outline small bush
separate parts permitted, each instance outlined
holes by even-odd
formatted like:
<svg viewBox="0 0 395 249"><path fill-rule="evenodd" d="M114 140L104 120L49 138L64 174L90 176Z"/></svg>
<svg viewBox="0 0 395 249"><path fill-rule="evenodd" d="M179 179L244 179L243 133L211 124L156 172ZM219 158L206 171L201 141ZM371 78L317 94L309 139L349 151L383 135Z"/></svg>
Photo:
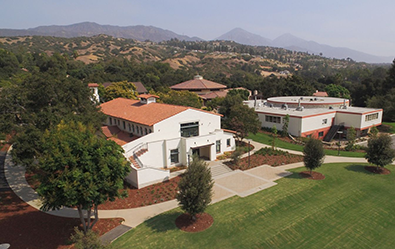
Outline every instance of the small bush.
<svg viewBox="0 0 395 249"><path fill-rule="evenodd" d="M109 245L103 245L98 234L91 230L87 230L89 231L85 234L76 227L74 229L75 233L71 236L70 240L74 243L75 243L75 248L80 249L104 249L109 248Z"/></svg>

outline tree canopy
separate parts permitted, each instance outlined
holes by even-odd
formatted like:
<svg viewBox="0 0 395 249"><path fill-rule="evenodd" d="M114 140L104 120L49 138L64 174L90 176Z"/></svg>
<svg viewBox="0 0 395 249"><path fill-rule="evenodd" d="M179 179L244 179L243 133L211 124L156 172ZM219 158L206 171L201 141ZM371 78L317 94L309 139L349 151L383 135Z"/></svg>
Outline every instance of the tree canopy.
<svg viewBox="0 0 395 249"><path fill-rule="evenodd" d="M179 193L177 195L177 199L179 202L181 209L186 212L190 215L195 219L196 214L203 213L211 201L213 193L212 190L214 183L211 176L211 172L204 161L200 159L195 155L192 162L188 167L184 175L181 179L178 185L179 189Z"/></svg>
<svg viewBox="0 0 395 249"><path fill-rule="evenodd" d="M196 93L188 91L180 91L172 90L169 88L160 88L160 91L151 91L150 93L154 94L159 96L158 102L169 104L177 105L186 106L192 107L200 109L202 106L202 101L201 99Z"/></svg>
<svg viewBox="0 0 395 249"><path fill-rule="evenodd" d="M310 170L310 174L311 174L313 170L321 166L324 160L325 154L325 152L321 141L317 139L311 138L306 142L306 143L303 149L304 161L305 167Z"/></svg>
<svg viewBox="0 0 395 249"><path fill-rule="evenodd" d="M49 210L58 209L64 206L77 207L83 227L85 232L93 227L98 219L98 206L108 200L112 201L121 196L119 191L123 186L123 180L129 171L129 166L123 154L123 149L114 142L95 135L95 129L90 126L85 126L80 122L68 122L62 121L51 131L46 131L41 139L42 150L38 158L38 164L39 172L38 177L40 184L37 190L38 194L43 198L43 203L42 210ZM85 221L82 211L87 210L87 216ZM92 210L95 217L93 223L91 219Z"/></svg>
<svg viewBox="0 0 395 249"><path fill-rule="evenodd" d="M391 163L395 157L395 151L392 147L392 138L387 134L381 134L377 136L372 136L368 141L368 148L365 157L368 161L368 162L373 164L377 166L377 168L382 167Z"/></svg>
<svg viewBox="0 0 395 249"><path fill-rule="evenodd" d="M111 85L104 89L104 94L103 98L104 102L106 102L119 97L131 99L137 99L138 93L136 89L136 87L132 82L122 81L120 82L115 82L111 84Z"/></svg>

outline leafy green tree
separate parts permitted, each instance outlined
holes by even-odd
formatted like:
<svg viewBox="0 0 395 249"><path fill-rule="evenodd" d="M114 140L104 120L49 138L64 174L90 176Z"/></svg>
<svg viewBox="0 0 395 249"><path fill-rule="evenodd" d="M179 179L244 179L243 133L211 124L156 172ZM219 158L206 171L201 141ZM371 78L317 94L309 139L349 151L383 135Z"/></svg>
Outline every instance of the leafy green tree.
<svg viewBox="0 0 395 249"><path fill-rule="evenodd" d="M158 102L169 104L177 105L186 106L192 107L200 109L202 106L202 101L201 99L196 93L188 91L178 91L172 90L169 88L161 88L160 91L151 91L150 93L160 96Z"/></svg>
<svg viewBox="0 0 395 249"><path fill-rule="evenodd" d="M244 100L248 100L249 95L249 91L245 89L231 89L230 91L229 89L228 95L233 95L231 96L238 95Z"/></svg>
<svg viewBox="0 0 395 249"><path fill-rule="evenodd" d="M103 249L110 248L110 246L108 245L103 245L98 234L91 230L87 230L86 234L78 229L78 227L75 227L74 230L75 233L71 236L70 240L74 243L74 247L78 249Z"/></svg>
<svg viewBox="0 0 395 249"><path fill-rule="evenodd" d="M283 137L287 137L288 135L289 120L290 120L289 114L288 114L284 117L284 121L281 133L282 138Z"/></svg>
<svg viewBox="0 0 395 249"><path fill-rule="evenodd" d="M104 117L95 103L90 100L91 93L86 84L72 78L67 78L65 73L57 72L36 72L20 83L5 88L0 91L0 132L7 134L12 132L16 135L12 138L13 148L12 153L14 162L28 167L32 166L39 151L41 142L40 138L46 129L50 129L58 124L62 120L70 120L79 121L85 124L90 124L99 129Z"/></svg>
<svg viewBox="0 0 395 249"><path fill-rule="evenodd" d="M204 161L200 159L196 156L194 156L193 161L190 165L185 172L178 185L179 191L177 195L177 199L180 205L182 210L191 215L192 219L196 221L196 214L203 213L212 200L212 196L213 194L212 189L214 183L211 176L211 172Z"/></svg>
<svg viewBox="0 0 395 249"><path fill-rule="evenodd" d="M115 82L106 88L104 92L104 97L103 95L105 101L109 101L113 99L119 98L119 97L131 99L137 99L138 94L136 90L136 86L131 82L123 81L119 82Z"/></svg>
<svg viewBox="0 0 395 249"><path fill-rule="evenodd" d="M272 142L271 140L272 144L272 150L275 150L276 144L277 135L278 131L275 125L273 125L272 130Z"/></svg>
<svg viewBox="0 0 395 249"><path fill-rule="evenodd" d="M329 97L336 97L350 99L350 93L348 89L342 86L333 84L329 84L331 85L326 86L325 90L328 94Z"/></svg>
<svg viewBox="0 0 395 249"><path fill-rule="evenodd" d="M383 167L391 163L395 157L395 151L392 147L392 141L391 137L387 134L380 134L380 135L373 137L371 137L368 141L368 147L367 152L365 156L369 163L371 163L377 166L377 170L379 170L379 167Z"/></svg>
<svg viewBox="0 0 395 249"><path fill-rule="evenodd" d="M250 108L242 103L242 98L238 95L233 96L229 95L224 98L222 102L222 106L219 108L219 112L225 116L222 123L225 128L233 130L237 132L236 139L240 141L248 135L248 133L255 133L260 129L261 124L256 113L253 108Z"/></svg>
<svg viewBox="0 0 395 249"><path fill-rule="evenodd" d="M85 126L81 123L69 122L67 123L63 121L51 131L46 131L41 140L42 149L38 159L39 172L38 177L40 184L37 190L38 194L43 198L43 206L40 208L45 211L59 209L64 206L77 207L81 222L85 233L95 225L98 220L98 206L108 200L113 202L117 197L121 197L119 190L123 188L123 181L129 171L129 167L127 161L123 155L123 149L114 142L97 136L94 128ZM86 217L84 217L83 211L86 211ZM92 220L92 214L95 218Z"/></svg>
<svg viewBox="0 0 395 249"><path fill-rule="evenodd" d="M379 131L376 126L372 126L374 127L371 127L369 133L369 137L377 137L377 136L379 132Z"/></svg>
<svg viewBox="0 0 395 249"><path fill-rule="evenodd" d="M346 150L353 150L354 148L356 136L356 131L354 127L351 127L347 129L347 137L346 137L348 141L346 148Z"/></svg>
<svg viewBox="0 0 395 249"><path fill-rule="evenodd" d="M312 170L313 170L321 166L324 160L325 154L325 152L321 141L317 139L311 138L306 143L303 149L304 161L305 167L310 170L310 175L312 175Z"/></svg>

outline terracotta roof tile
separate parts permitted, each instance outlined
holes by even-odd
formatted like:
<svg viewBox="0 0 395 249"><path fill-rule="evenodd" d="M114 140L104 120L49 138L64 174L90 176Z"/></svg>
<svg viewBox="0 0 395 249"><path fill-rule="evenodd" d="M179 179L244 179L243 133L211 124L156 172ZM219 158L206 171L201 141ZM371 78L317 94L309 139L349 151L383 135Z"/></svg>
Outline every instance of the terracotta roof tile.
<svg viewBox="0 0 395 249"><path fill-rule="evenodd" d="M139 94L147 93L148 92L147 90L141 82L130 82L133 83L136 87L136 89ZM115 82L106 82L104 83L101 84L103 85L105 89L106 88L114 83Z"/></svg>
<svg viewBox="0 0 395 249"><path fill-rule="evenodd" d="M198 96L200 97L207 100L213 99L217 97L226 97L227 93L227 91L213 91L215 92L210 92L206 94L200 95Z"/></svg>
<svg viewBox="0 0 395 249"><path fill-rule="evenodd" d="M170 88L174 90L202 90L219 89L223 89L227 88L227 86L211 81L207 80L200 78L202 79L195 78L195 79L187 81L171 86Z"/></svg>
<svg viewBox="0 0 395 249"><path fill-rule="evenodd" d="M100 86L96 83L88 83L88 87L97 87Z"/></svg>
<svg viewBox="0 0 395 249"><path fill-rule="evenodd" d="M134 136L130 137L130 134L126 132L121 130L116 126L105 126L101 127L103 133L107 138L107 139L111 140L115 142L119 145L121 146L126 144L138 138L138 136Z"/></svg>
<svg viewBox="0 0 395 249"><path fill-rule="evenodd" d="M313 93L313 96L322 97L328 97L328 96L327 92L322 92L316 91L318 92Z"/></svg>
<svg viewBox="0 0 395 249"><path fill-rule="evenodd" d="M139 102L141 101L122 98L118 98L102 104L101 103L101 108L103 113L110 116L126 120L144 125L151 126L170 117L189 109L197 110L203 112L215 115L220 115L215 113L214 113L190 107L181 106L158 103L143 104Z"/></svg>

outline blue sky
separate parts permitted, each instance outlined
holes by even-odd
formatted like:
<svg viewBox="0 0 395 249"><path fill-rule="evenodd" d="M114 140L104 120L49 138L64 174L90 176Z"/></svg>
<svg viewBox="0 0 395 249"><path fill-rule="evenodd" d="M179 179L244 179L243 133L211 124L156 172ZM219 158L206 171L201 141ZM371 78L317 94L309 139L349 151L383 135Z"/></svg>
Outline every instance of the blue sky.
<svg viewBox="0 0 395 249"><path fill-rule="evenodd" d="M213 39L237 27L273 40L281 34L290 33L306 40L313 40L320 43L338 47L347 47L371 54L387 56L395 55L395 0L378 0L374 1L358 0L333 0L329 1L313 0L246 0L242 1L236 0L193 0L143 0L139 1L129 0L66 0L0 0L1 11L0 20L0 28L26 29L44 25L67 25L80 22L89 21L104 24L123 26L136 25L150 25L190 36L197 36L207 40Z"/></svg>

